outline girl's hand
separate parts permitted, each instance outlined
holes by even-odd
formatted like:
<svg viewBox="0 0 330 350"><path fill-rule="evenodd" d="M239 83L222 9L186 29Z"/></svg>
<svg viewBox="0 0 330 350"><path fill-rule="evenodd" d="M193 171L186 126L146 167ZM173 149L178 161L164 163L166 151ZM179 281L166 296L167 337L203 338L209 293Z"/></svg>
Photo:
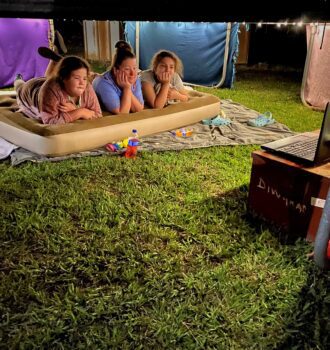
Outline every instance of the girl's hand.
<svg viewBox="0 0 330 350"><path fill-rule="evenodd" d="M161 84L163 84L170 83L171 77L170 73L166 72L164 72L158 75L157 76L158 79Z"/></svg>
<svg viewBox="0 0 330 350"><path fill-rule="evenodd" d="M78 108L70 112L70 115L73 121L75 120L82 119L87 120L92 119L97 117L95 111L85 108L81 107L83 108Z"/></svg>
<svg viewBox="0 0 330 350"><path fill-rule="evenodd" d="M170 88L168 92L167 98L168 100L172 100L179 99L179 95L180 95L178 91L176 89L172 88Z"/></svg>
<svg viewBox="0 0 330 350"><path fill-rule="evenodd" d="M66 103L60 103L58 107L59 111L61 112L65 112L67 113L71 111L76 109L76 107L73 103L69 102L64 102Z"/></svg>
<svg viewBox="0 0 330 350"><path fill-rule="evenodd" d="M92 110L90 110L86 108L81 108L80 110L81 114L81 118L79 119L84 119L86 120L95 118L96 116L95 112Z"/></svg>
<svg viewBox="0 0 330 350"><path fill-rule="evenodd" d="M125 89L125 88L130 89L131 87L131 85L128 80L126 73L119 70L116 73L116 78L117 84L120 88Z"/></svg>

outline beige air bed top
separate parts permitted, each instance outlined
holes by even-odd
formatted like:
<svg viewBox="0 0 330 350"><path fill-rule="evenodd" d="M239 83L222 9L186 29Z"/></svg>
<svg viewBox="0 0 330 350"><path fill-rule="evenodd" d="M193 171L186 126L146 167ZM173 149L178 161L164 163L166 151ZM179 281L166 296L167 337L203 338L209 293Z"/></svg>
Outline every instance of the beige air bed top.
<svg viewBox="0 0 330 350"><path fill-rule="evenodd" d="M189 91L189 101L171 105L161 109L146 109L140 112L128 114L111 115L104 113L104 117L92 120L78 120L72 123L57 125L45 125L36 120L26 117L22 113L14 112L13 105L15 101L13 98L2 96L0 103L0 136L10 142L40 155L57 156L94 149L111 142L119 141L131 135L132 129L137 129L139 136L145 136L186 126L217 115L220 109L220 101L216 96L195 91Z"/></svg>

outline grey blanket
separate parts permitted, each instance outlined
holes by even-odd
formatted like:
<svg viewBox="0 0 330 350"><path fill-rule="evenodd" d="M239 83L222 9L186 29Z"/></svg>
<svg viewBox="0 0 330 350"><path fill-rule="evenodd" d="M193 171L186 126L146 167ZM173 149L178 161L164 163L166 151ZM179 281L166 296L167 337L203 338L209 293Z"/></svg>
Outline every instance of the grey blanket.
<svg viewBox="0 0 330 350"><path fill-rule="evenodd" d="M178 150L228 145L262 144L293 135L289 128L282 124L276 122L270 125L262 127L252 127L247 124L248 120L257 117L260 113L257 112L231 100L221 100L221 107L227 118L231 120L230 124L226 126L210 126L199 123L185 127L186 131L192 130L192 135L189 137L182 137L173 135L170 131L146 137L140 138L141 144L138 150L143 151L155 151ZM60 157L49 157L41 156L21 148L14 150L11 155L11 165L17 165L25 161L43 162L44 161L58 161L71 158L99 155L115 155L121 153L113 153L108 151L104 147L90 151L77 153Z"/></svg>

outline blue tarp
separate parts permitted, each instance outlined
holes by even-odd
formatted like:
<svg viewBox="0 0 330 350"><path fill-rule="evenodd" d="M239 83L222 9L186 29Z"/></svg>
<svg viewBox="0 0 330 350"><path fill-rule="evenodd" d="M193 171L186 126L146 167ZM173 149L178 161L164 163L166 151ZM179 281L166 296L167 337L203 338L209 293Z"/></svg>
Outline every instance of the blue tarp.
<svg viewBox="0 0 330 350"><path fill-rule="evenodd" d="M222 76L224 58L227 24L225 23L205 23L183 22L139 22L140 30L140 41L139 68L143 70L149 68L150 61L155 52L161 49L165 49L173 51L181 58L184 66L184 81L190 83L209 86L218 84ZM235 68L234 64L238 45L238 24L233 24L232 27L226 77L223 87L232 87L234 78ZM125 32L127 39L135 50L135 34L136 22L129 21L125 23Z"/></svg>

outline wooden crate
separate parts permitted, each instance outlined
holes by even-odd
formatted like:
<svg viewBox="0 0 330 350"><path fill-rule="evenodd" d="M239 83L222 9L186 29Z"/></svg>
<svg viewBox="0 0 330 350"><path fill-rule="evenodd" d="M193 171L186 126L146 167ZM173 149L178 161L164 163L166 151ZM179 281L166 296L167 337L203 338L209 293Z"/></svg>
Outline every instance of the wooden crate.
<svg viewBox="0 0 330 350"><path fill-rule="evenodd" d="M317 167L306 167L264 151L256 151L251 154L253 162L252 167L248 201L248 210L254 217L259 217L276 226L282 231L287 232L290 238L294 240L299 237L303 237L310 241L314 241L317 232L330 182L330 162Z"/></svg>

